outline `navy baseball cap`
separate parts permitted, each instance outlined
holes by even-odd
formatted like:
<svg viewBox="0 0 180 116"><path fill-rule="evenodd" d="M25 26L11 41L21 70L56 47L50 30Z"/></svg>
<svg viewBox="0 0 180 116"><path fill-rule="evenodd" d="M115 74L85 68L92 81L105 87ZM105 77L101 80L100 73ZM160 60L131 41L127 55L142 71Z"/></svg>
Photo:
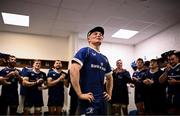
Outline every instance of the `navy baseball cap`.
<svg viewBox="0 0 180 116"><path fill-rule="evenodd" d="M101 32L102 34L103 35L104 35L104 31L103 27L97 26L99 27L96 27L92 29L88 32L87 36L91 35L92 33L98 31L96 32Z"/></svg>

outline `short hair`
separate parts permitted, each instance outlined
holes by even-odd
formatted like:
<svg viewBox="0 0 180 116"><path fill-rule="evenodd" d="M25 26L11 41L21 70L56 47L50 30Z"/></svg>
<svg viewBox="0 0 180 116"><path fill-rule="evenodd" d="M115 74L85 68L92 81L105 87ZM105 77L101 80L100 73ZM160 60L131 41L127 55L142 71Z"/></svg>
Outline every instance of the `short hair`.
<svg viewBox="0 0 180 116"><path fill-rule="evenodd" d="M138 58L137 61L142 61L144 63L143 59L142 58Z"/></svg>
<svg viewBox="0 0 180 116"><path fill-rule="evenodd" d="M175 52L173 52L168 55L169 57L173 55L176 55L174 56L178 57L178 54Z"/></svg>
<svg viewBox="0 0 180 116"><path fill-rule="evenodd" d="M119 59L115 62L121 61L123 60Z"/></svg>
<svg viewBox="0 0 180 116"><path fill-rule="evenodd" d="M150 62L156 62L158 66L160 65L157 59L151 59Z"/></svg>
<svg viewBox="0 0 180 116"><path fill-rule="evenodd" d="M144 64L145 66L149 67L150 63L150 61L145 61Z"/></svg>
<svg viewBox="0 0 180 116"><path fill-rule="evenodd" d="M11 58L17 58L13 55L9 55L8 60Z"/></svg>
<svg viewBox="0 0 180 116"><path fill-rule="evenodd" d="M34 59L36 60L33 60L33 64L36 62L40 62L42 61L38 59Z"/></svg>
<svg viewBox="0 0 180 116"><path fill-rule="evenodd" d="M158 62L158 60L156 59L151 59L150 62Z"/></svg>

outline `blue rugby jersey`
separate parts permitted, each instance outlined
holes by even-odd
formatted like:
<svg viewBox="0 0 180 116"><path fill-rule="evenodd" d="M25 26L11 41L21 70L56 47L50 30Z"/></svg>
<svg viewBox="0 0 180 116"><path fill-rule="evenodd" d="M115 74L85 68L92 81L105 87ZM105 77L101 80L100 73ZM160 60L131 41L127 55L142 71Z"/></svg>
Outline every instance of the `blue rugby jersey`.
<svg viewBox="0 0 180 116"><path fill-rule="evenodd" d="M11 84L9 85L4 85L3 84L1 93L4 97L5 96L9 97L9 99L15 98L13 97L18 95L18 78L14 77L11 77L6 81L11 82ZM2 74L0 75L4 77L3 78L8 74L13 71L17 70L21 76L21 71L15 68L4 67L6 68L2 69L0 73Z"/></svg>
<svg viewBox="0 0 180 116"><path fill-rule="evenodd" d="M53 95L59 97L57 96L64 95L64 86L63 82L60 82L58 83L54 86L49 87L48 92L49 95ZM53 70L49 70L47 76L48 79L49 77L53 79L51 80L55 80L59 78L61 78L59 77L63 74L62 73L58 73Z"/></svg>
<svg viewBox="0 0 180 116"><path fill-rule="evenodd" d="M148 73L146 72L149 72L145 69L141 71L136 71L134 72L132 77L135 77L139 80L134 83L135 85L135 95L137 91L138 94L139 93L143 93L144 92L144 88L145 86L143 82L143 79L144 81L147 77Z"/></svg>
<svg viewBox="0 0 180 116"><path fill-rule="evenodd" d="M109 63L107 57L93 49L89 47L84 47L77 52L72 61L74 61L80 64L82 67L80 71L80 85L82 93L92 92L94 96L95 99L99 99L103 98L104 86L104 79L105 75L107 75L111 74L111 68Z"/></svg>
<svg viewBox="0 0 180 116"><path fill-rule="evenodd" d="M38 73L36 73L32 70L31 70L27 72L27 77L29 77L29 82L34 82L41 78L45 81L46 81L46 73L45 73L41 71ZM42 91L40 91L39 92L38 87L42 85L35 85L37 86L28 87L26 88L28 96L29 95L42 94Z"/></svg>
<svg viewBox="0 0 180 116"><path fill-rule="evenodd" d="M172 78L176 80L180 80L180 63L177 64L177 65L171 68L168 72L168 79L171 79ZM180 91L180 84L175 84L177 85L169 85L168 90L169 88L168 92L171 93L179 93Z"/></svg>

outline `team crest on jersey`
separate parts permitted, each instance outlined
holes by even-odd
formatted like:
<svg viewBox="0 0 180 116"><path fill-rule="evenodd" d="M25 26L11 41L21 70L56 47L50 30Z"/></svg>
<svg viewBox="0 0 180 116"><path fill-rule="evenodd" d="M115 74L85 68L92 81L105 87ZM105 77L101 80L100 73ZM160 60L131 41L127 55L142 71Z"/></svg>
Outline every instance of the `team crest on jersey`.
<svg viewBox="0 0 180 116"><path fill-rule="evenodd" d="M11 72L7 70L6 73L7 73Z"/></svg>
<svg viewBox="0 0 180 116"><path fill-rule="evenodd" d="M171 73L171 75L174 75L174 73Z"/></svg>
<svg viewBox="0 0 180 116"><path fill-rule="evenodd" d="M36 74L32 73L31 72L31 76L34 76Z"/></svg>
<svg viewBox="0 0 180 116"><path fill-rule="evenodd" d="M40 76L42 79L43 75L43 74L41 74Z"/></svg>
<svg viewBox="0 0 180 116"><path fill-rule="evenodd" d="M55 76L55 74L52 75Z"/></svg>

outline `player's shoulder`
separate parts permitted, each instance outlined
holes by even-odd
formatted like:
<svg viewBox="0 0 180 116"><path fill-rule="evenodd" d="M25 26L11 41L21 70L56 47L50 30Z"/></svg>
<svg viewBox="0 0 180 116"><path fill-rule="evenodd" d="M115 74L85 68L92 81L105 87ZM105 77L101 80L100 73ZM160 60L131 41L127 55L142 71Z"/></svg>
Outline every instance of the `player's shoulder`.
<svg viewBox="0 0 180 116"><path fill-rule="evenodd" d="M176 67L180 69L180 63L178 63Z"/></svg>
<svg viewBox="0 0 180 116"><path fill-rule="evenodd" d="M80 49L79 48L79 52L85 52L89 49L91 48L87 47L84 47Z"/></svg>
<svg viewBox="0 0 180 116"><path fill-rule="evenodd" d="M40 71L41 74L45 75L47 74L43 71Z"/></svg>

